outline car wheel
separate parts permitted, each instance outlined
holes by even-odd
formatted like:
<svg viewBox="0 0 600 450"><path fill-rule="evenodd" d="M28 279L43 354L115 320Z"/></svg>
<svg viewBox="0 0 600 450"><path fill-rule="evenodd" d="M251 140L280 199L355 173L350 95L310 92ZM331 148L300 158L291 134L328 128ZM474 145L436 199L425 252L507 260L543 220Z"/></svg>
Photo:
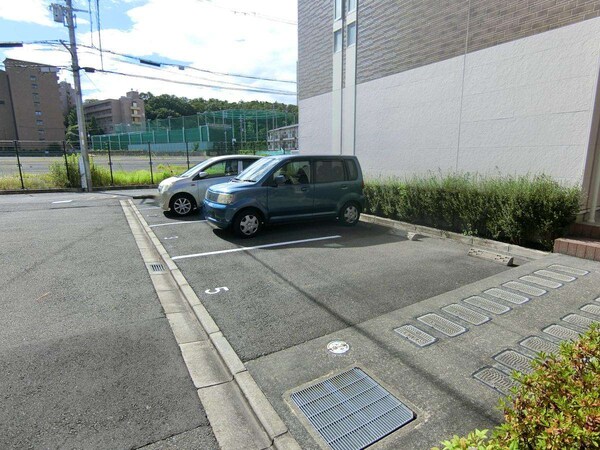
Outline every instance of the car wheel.
<svg viewBox="0 0 600 450"><path fill-rule="evenodd" d="M348 226L352 226L356 224L359 220L360 216L360 206L356 203L352 202L348 202L340 209L339 219L342 224Z"/></svg>
<svg viewBox="0 0 600 450"><path fill-rule="evenodd" d="M196 206L196 202L190 195L186 194L176 194L171 201L170 208L172 212L179 216L187 216L193 211Z"/></svg>
<svg viewBox="0 0 600 450"><path fill-rule="evenodd" d="M258 233L261 228L261 215L255 210L251 209L247 209L242 211L238 213L234 220L233 225L233 229L236 235L243 238L249 238L254 236Z"/></svg>

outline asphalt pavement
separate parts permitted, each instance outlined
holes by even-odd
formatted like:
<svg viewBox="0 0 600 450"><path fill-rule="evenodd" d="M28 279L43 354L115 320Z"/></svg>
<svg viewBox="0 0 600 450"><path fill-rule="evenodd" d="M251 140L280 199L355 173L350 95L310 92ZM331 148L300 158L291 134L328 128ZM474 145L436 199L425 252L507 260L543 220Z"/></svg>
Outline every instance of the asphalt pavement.
<svg viewBox="0 0 600 450"><path fill-rule="evenodd" d="M0 449L43 448L129 449L152 445L151 449L176 448L218 448L214 436L139 252L118 201L127 193L116 193L14 195L0 197L0 259L2 266L0 273L0 374L0 424Z"/></svg>

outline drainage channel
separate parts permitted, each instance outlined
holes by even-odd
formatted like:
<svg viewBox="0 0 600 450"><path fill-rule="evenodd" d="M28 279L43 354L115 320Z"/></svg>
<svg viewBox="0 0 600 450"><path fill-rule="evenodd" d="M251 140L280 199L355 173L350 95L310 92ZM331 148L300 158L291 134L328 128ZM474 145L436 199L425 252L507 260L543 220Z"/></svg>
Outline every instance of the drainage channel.
<svg viewBox="0 0 600 450"><path fill-rule="evenodd" d="M164 248L132 201L120 201L123 210L164 310L180 348L182 356L220 447L226 449L246 448L251 449L300 449L297 443L221 332Z"/></svg>

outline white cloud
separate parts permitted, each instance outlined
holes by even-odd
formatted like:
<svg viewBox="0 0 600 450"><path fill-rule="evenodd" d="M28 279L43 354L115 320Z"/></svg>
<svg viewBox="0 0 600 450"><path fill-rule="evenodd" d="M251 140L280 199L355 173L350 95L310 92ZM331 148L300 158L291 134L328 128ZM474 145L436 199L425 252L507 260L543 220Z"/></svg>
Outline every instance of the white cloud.
<svg viewBox="0 0 600 450"><path fill-rule="evenodd" d="M55 24L51 18L51 15L48 9L50 1L46 0L19 0L17 1L3 0L0 4L0 18L7 20L21 22L32 23L45 26L62 26L59 24Z"/></svg>
<svg viewBox="0 0 600 450"><path fill-rule="evenodd" d="M220 0L213 2L202 0L148 0L144 5L131 7L128 14L133 24L129 30L104 29L102 33L103 49L158 61L171 60L182 61L193 67L220 72L246 74L261 77L292 80L296 79L297 39L296 26L256 17L260 15L296 21L297 0ZM296 102L295 96L283 96L235 91L228 91L111 75L96 73L82 75L84 93L87 98L117 98L132 88L141 91L150 91L156 94L166 93L193 98L197 97L226 99L231 101L256 99L261 100L274 100L290 103ZM143 67L117 60L124 59L105 53L104 69L131 74L158 77L185 82L211 84L220 81L295 92L295 85L209 75L198 71ZM59 65L70 65L67 51L42 51L38 48L28 46L22 49L14 49L9 52L9 57ZM92 50L80 48L80 66L100 67L100 58ZM89 45L91 36L81 28L78 33L78 43ZM246 12L247 14L235 13L231 10ZM97 46L97 36L92 36Z"/></svg>

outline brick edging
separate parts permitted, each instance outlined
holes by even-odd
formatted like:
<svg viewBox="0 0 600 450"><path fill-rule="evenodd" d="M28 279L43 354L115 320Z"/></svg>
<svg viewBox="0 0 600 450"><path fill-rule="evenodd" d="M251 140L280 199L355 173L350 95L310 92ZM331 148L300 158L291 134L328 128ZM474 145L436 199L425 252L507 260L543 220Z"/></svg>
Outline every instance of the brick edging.
<svg viewBox="0 0 600 450"><path fill-rule="evenodd" d="M404 222L367 214L361 214L360 220L367 223L371 223L407 232L415 232L426 236L445 239L451 239L469 245L495 250L509 255L537 259L547 256L551 252L545 252L492 240L472 236L468 236L457 233L425 226Z"/></svg>

